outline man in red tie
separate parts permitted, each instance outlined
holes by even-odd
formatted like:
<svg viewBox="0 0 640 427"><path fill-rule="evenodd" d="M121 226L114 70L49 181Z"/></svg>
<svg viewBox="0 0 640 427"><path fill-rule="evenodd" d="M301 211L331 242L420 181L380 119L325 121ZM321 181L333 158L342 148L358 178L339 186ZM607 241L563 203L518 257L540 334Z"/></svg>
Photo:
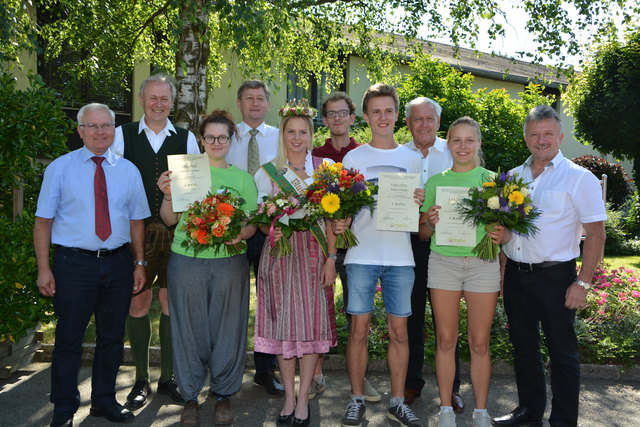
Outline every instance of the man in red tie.
<svg viewBox="0 0 640 427"><path fill-rule="evenodd" d="M79 407L78 374L82 350L82 341L89 319L94 315L96 327L96 343L92 374L91 415L117 422L127 421L135 416L115 400L115 383L123 352L124 327L132 294L145 285L144 236L144 219L150 215L139 171L132 163L113 154L109 149L114 139L114 113L104 104L88 104L78 111L78 132L85 146L53 161L46 169L38 201L34 231L34 243L38 268L38 288L43 295L53 297L57 320L51 371L51 400L54 410L51 426L71 426L74 414ZM50 264L50 247L54 245L53 265Z"/></svg>

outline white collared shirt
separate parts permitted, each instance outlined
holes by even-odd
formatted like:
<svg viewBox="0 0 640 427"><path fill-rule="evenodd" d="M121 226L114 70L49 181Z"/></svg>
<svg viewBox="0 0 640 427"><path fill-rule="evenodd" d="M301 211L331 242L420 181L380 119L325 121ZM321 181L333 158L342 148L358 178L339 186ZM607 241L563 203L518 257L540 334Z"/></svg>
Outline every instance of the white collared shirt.
<svg viewBox="0 0 640 427"><path fill-rule="evenodd" d="M427 180L432 176L451 168L453 164L453 160L449 149L447 145L447 141L441 138L437 137L434 143L428 150L428 156L423 156L421 151L415 144L413 140L405 144L404 146L418 153L422 158L422 186L424 186Z"/></svg>
<svg viewBox="0 0 640 427"><path fill-rule="evenodd" d="M502 247L507 257L517 262L538 263L549 261L567 261L577 258L580 254L579 246L582 230L582 224L607 220L600 183L594 174L566 159L560 151L537 178L533 179L531 167L532 156L522 165L512 170L531 184L528 185L534 205L542 211L542 215L534 222L540 230L532 236L524 236L513 232L511 241Z"/></svg>
<svg viewBox="0 0 640 427"><path fill-rule="evenodd" d="M253 128L243 122L237 125L238 135L233 139L227 155L227 162L244 171L248 171L248 146L251 136L249 132ZM273 160L277 154L279 129L263 123L257 127L258 133L256 136L259 148L259 153L260 165L264 164Z"/></svg>
<svg viewBox="0 0 640 427"><path fill-rule="evenodd" d="M157 134L147 126L143 116L139 122L138 133L142 133L144 131L151 147L156 154L159 151L166 137L177 132L174 126L168 118L165 127L159 132ZM124 157L124 139L122 129L120 125L116 130L114 142L110 148L114 153L120 157ZM195 135L190 131L188 131L187 146L187 154L200 154L200 150Z"/></svg>

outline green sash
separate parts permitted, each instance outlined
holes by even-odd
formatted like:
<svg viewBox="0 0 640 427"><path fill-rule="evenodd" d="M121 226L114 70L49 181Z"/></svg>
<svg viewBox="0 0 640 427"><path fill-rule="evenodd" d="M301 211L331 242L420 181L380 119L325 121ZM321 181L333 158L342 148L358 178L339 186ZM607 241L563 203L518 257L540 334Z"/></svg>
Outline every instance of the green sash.
<svg viewBox="0 0 640 427"><path fill-rule="evenodd" d="M274 181L281 191L303 195L307 186L303 179L293 172L291 169L287 168L284 173L278 171L273 163L269 162L261 166L270 178ZM328 254L328 245L324 229L324 218L319 218L316 223L311 226L310 230L318 242L325 256Z"/></svg>

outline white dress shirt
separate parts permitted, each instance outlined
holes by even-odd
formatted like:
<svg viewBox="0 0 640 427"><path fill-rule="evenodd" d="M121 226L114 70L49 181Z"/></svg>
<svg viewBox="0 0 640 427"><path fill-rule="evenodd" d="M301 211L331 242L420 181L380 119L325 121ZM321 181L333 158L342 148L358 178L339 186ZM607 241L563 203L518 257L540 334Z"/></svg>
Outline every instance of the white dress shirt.
<svg viewBox="0 0 640 427"><path fill-rule="evenodd" d="M567 261L577 258L580 254L579 245L583 224L607 220L600 182L590 171L575 164L566 158L559 152L537 178L533 179L531 167L532 156L522 165L512 170L531 184L528 185L534 205L542 211L542 215L534 222L540 230L532 236L526 236L513 232L511 241L502 247L507 257L517 262L538 263L549 261Z"/></svg>
<svg viewBox="0 0 640 427"><path fill-rule="evenodd" d="M238 135L233 139L227 155L227 162L244 171L248 171L248 146L251 136L249 132L253 128L243 122L237 125ZM279 133L278 128L270 126L265 123L263 123L257 127L256 141L258 141L260 165L264 164L273 160L277 156L278 138Z"/></svg>
<svg viewBox="0 0 640 427"><path fill-rule="evenodd" d="M144 131L151 147L156 154L160 149L167 136L177 133L176 129L169 119L167 119L165 127L157 134L148 127L143 116L139 123L138 133L142 133ZM110 148L112 152L120 157L124 157L124 141L122 129L120 125L116 130L114 140L114 142ZM187 154L200 154L200 150L195 135L190 131L188 131L187 146Z"/></svg>
<svg viewBox="0 0 640 427"><path fill-rule="evenodd" d="M404 146L418 153L422 158L422 186L424 186L427 180L432 176L451 168L453 164L453 160L449 149L447 145L447 141L441 138L437 137L434 143L428 150L428 156L423 156L421 151L415 144L413 140L405 144Z"/></svg>

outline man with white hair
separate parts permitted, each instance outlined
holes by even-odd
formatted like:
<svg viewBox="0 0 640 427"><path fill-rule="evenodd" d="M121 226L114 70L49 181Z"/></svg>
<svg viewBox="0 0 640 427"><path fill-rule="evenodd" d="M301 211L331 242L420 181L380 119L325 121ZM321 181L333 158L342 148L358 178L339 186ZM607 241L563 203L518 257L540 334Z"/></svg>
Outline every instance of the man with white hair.
<svg viewBox="0 0 640 427"><path fill-rule="evenodd" d="M38 269L37 285L41 294L52 297L57 320L51 370L51 389L50 400L54 405L54 413L50 426L72 426L73 417L79 406L78 374L81 360L83 338L91 316L95 316L96 342L92 373L91 416L103 416L114 422L124 422L135 416L115 400L115 382L122 358L125 322L132 294L142 289L145 283L144 254L144 219L150 215L139 170L131 162L117 156L110 150L114 137L115 114L104 104L89 104L79 109L77 130L84 143L83 147L56 159L46 169L38 201L34 230L34 243ZM51 243L54 247L53 267L49 260Z"/></svg>

